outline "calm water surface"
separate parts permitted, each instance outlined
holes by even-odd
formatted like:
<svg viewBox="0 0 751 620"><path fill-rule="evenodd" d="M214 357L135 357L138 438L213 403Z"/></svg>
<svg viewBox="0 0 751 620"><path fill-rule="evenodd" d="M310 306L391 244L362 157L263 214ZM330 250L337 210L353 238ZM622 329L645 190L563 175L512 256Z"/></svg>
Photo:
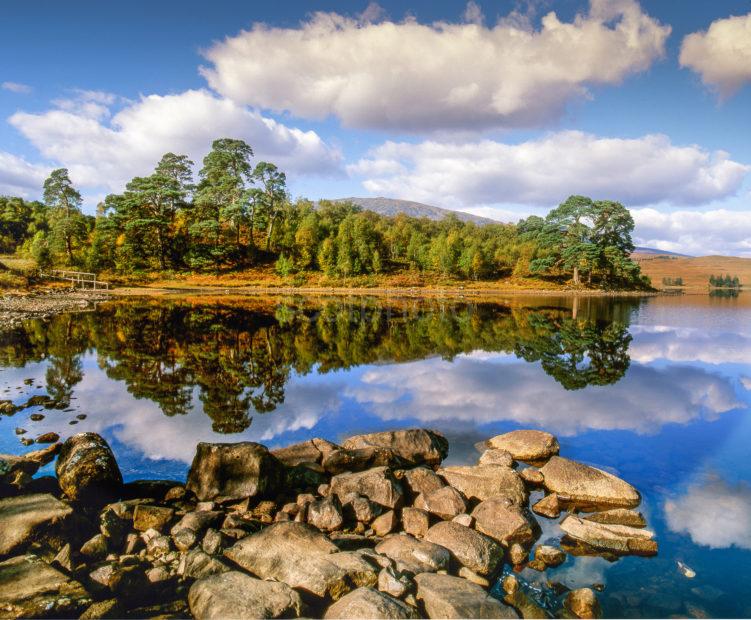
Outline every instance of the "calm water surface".
<svg viewBox="0 0 751 620"><path fill-rule="evenodd" d="M542 575L527 568L522 574L545 598L548 578L575 587L604 584L601 600L608 616L750 617L751 607L751 301L742 294L734 299L690 296L634 300L519 298L492 303L351 299L304 301L300 299L134 300L104 304L94 313L61 315L48 322L31 321L18 331L0 335L0 393L19 404L35 394L50 394L58 404L56 409L30 408L0 419L0 452L24 452L14 429L21 426L33 437L44 432L98 431L112 444L125 478L184 478L197 442L255 440L274 448L317 435L334 441L355 433L420 425L443 431L451 441L450 463L475 463L475 442L517 428L543 428L558 435L562 454L612 471L637 486L645 497L641 508L657 535L661 550L657 558L624 558L612 564L601 558L570 557L563 566ZM543 540L559 535L555 522L543 522ZM678 569L677 560L697 571L689 580ZM30 421L29 414L43 412L41 422Z"/></svg>

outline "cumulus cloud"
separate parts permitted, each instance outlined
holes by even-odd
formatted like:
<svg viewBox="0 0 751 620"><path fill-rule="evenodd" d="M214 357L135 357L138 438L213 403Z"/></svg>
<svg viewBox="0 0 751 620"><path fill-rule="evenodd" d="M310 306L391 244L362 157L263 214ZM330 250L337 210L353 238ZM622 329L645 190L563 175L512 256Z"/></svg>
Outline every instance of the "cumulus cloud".
<svg viewBox="0 0 751 620"><path fill-rule="evenodd" d="M705 84L717 90L722 98L731 96L746 83L751 81L751 13L741 16L734 16L714 21L706 32L696 32L688 35L683 39L679 58L681 66L689 68L698 73Z"/></svg>
<svg viewBox="0 0 751 620"><path fill-rule="evenodd" d="M751 334L738 333L743 330L742 326L732 331L724 332L708 331L704 329L690 328L672 329L632 326L629 331L635 336L629 348L630 359L644 364L659 360L668 360L672 362L696 362L708 364L746 364L751 358ZM746 379L750 388L751 380ZM704 312L707 308L701 308L700 312ZM745 318L741 317L739 321L743 322ZM742 384L745 379L740 378Z"/></svg>
<svg viewBox="0 0 751 620"><path fill-rule="evenodd" d="M589 84L618 84L628 75L645 70L664 53L664 43L671 30L643 12L636 0L591 0L588 13L577 15L571 23L562 22L553 11L543 17L539 30L512 16L489 27L483 26L481 13L475 3L470 1L461 23L421 24L411 17L399 22L347 17L334 13L317 13L295 28L272 28L262 23L214 45L203 53L211 65L201 70L214 90L236 101L276 111L288 111L300 117L320 119L334 115L347 127L415 131L537 126L559 116L569 101L587 97Z"/></svg>
<svg viewBox="0 0 751 620"><path fill-rule="evenodd" d="M32 87L26 84L10 81L5 81L0 84L0 88L7 91L19 94L28 94L32 92Z"/></svg>
<svg viewBox="0 0 751 620"><path fill-rule="evenodd" d="M254 149L257 158L272 161L288 172L334 174L339 170L341 154L329 146L314 132L289 127L243 106L216 96L205 90L190 90L174 95L148 95L135 102L128 102L113 114L110 107L116 101L105 93L80 92L75 99L58 100L55 108L42 113L17 112L10 117L10 123L35 145L45 157L69 168L73 181L82 186L104 186L111 191L121 191L125 183L134 176L148 173L165 152L170 151L188 155L198 164L209 148L212 140L221 137L235 137L245 139Z"/></svg>
<svg viewBox="0 0 751 620"><path fill-rule="evenodd" d="M699 204L731 195L738 191L751 166L734 162L725 151L710 152L698 146L675 146L665 135L649 135L634 139L600 137L579 131L562 131L518 144L508 144L491 140L462 143L427 141L415 143L389 141L377 147L348 169L351 175L362 177L364 186L370 193L408 198L456 208L503 203L550 206L575 193L619 200L628 205L641 205L668 202L675 204Z"/></svg>
<svg viewBox="0 0 751 620"><path fill-rule="evenodd" d="M674 532L688 534L694 543L714 548L724 548L735 546L745 549L751 549L751 486L744 481L732 485L717 477L713 477L708 480L689 487L685 494L674 499L667 500L664 507L668 526Z"/></svg>
<svg viewBox="0 0 751 620"><path fill-rule="evenodd" d="M636 225L634 237L638 245L696 255L722 255L751 256L751 211L733 211L725 209L712 209L704 211L695 211L681 210L669 212L662 212L652 208L644 208L631 210Z"/></svg>
<svg viewBox="0 0 751 620"><path fill-rule="evenodd" d="M41 194L41 188L44 180L51 170L48 166L30 163L26 159L4 151L0 151L0 195L12 195L26 198L35 197Z"/></svg>

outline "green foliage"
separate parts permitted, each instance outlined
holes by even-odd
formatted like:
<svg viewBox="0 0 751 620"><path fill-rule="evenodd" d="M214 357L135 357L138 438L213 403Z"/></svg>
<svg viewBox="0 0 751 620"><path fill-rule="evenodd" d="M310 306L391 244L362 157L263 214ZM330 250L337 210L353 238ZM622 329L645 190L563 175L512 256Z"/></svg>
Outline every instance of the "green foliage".
<svg viewBox="0 0 751 620"><path fill-rule="evenodd" d="M88 234L86 218L81 211L82 195L73 187L66 168L60 168L52 171L44 183L43 190L44 203L50 208L49 218L50 244L52 251L59 255L64 253L65 261L70 265L75 264L75 253L86 241Z"/></svg>
<svg viewBox="0 0 751 620"><path fill-rule="evenodd" d="M674 277L676 278L668 277L663 277L662 280L663 285L668 286L683 286L684 284L682 277Z"/></svg>
<svg viewBox="0 0 751 620"><path fill-rule="evenodd" d="M709 282L710 287L739 289L741 286L741 282L738 276L731 276L729 273L724 275L710 275Z"/></svg>

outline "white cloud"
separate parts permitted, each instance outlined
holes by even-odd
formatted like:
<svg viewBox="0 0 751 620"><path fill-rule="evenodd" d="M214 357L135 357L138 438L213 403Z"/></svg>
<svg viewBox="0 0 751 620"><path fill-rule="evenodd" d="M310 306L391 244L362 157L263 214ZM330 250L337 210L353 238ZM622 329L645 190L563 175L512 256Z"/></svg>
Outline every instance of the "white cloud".
<svg viewBox="0 0 751 620"><path fill-rule="evenodd" d="M672 329L660 327L630 326L630 332L635 337L629 348L629 354L632 360L644 364L660 360L667 360L671 362L679 362L713 364L746 364L751 358L751 336L743 333L744 329L745 317L741 316L737 320L742 324L730 331L709 331L705 328L680 328ZM691 313L688 308L681 313ZM740 378L741 383L745 385L744 378ZM751 381L746 379L750 388Z"/></svg>
<svg viewBox="0 0 751 620"><path fill-rule="evenodd" d="M272 28L260 23L215 45L203 53L212 66L200 69L214 90L236 101L276 111L289 111L301 117L320 119L336 115L346 127L416 131L538 126L559 116L569 101L588 97L588 84L618 84L628 75L645 70L664 53L664 43L671 29L642 12L636 0L591 0L588 14L577 15L571 23L562 23L553 11L543 17L538 31L513 15L491 27L482 26L480 13L474 3L469 4L462 23L419 24L413 17L400 22L348 18L334 13L316 13L297 28Z"/></svg>
<svg viewBox="0 0 751 620"><path fill-rule="evenodd" d="M751 550L751 487L746 481L731 485L721 479L714 477L704 482L691 486L683 496L665 501L665 511L668 527L675 532L688 534L694 543L714 548L725 548L733 546Z"/></svg>
<svg viewBox="0 0 751 620"><path fill-rule="evenodd" d="M329 146L314 132L291 128L245 107L215 96L205 90L190 90L179 94L143 96L138 102L129 102L110 117L110 106L115 102L104 93L82 93L74 100L58 100L58 107L39 114L19 112L10 117L10 123L35 145L43 156L68 168L75 183L85 187L105 187L112 191L121 191L125 183L134 176L148 173L164 153L169 151L189 155L198 165L215 138L232 137L245 139L254 149L257 158L272 161L288 172L331 174L339 170L340 154Z"/></svg>
<svg viewBox="0 0 751 620"><path fill-rule="evenodd" d="M651 247L695 255L711 255L718 254L742 256L751 256L751 211L734 211L723 209L700 211L681 210L665 213L652 208L631 210L636 225L635 238L637 245Z"/></svg>
<svg viewBox="0 0 751 620"><path fill-rule="evenodd" d="M731 96L746 83L751 81L751 13L741 16L733 16L712 22L707 32L696 32L688 35L683 39L680 55L680 64L698 73L705 84L716 89L722 98Z"/></svg>
<svg viewBox="0 0 751 620"><path fill-rule="evenodd" d="M28 94L32 92L32 87L26 84L15 82L9 81L5 81L0 84L0 88L7 91L19 94Z"/></svg>
<svg viewBox="0 0 751 620"><path fill-rule="evenodd" d="M27 198L41 196L41 188L44 180L52 168L48 166L33 164L18 156L4 151L0 151L0 195L12 195Z"/></svg>
<svg viewBox="0 0 751 620"><path fill-rule="evenodd" d="M571 194L582 194L618 200L629 206L669 202L675 204L701 204L737 193L751 167L734 161L723 151L710 152L697 146L675 146L665 135L647 135L637 139L605 138L578 131L562 131L518 144L508 144L491 140L463 143L428 141L414 143L389 141L373 149L367 156L348 168L350 174L363 178L363 185L371 193L412 199L454 208L509 203L546 206L557 204Z"/></svg>

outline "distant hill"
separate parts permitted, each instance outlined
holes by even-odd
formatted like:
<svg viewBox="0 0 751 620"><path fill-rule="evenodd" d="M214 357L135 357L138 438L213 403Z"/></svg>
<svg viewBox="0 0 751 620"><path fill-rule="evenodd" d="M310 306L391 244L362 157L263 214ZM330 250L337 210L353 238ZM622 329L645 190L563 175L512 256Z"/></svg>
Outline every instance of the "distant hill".
<svg viewBox="0 0 751 620"><path fill-rule="evenodd" d="M689 288L706 290L710 275L725 275L738 276L743 287L751 287L751 258L724 256L711 256L693 257L662 253L654 254L635 252L631 257L641 266L642 272L650 277L654 286L661 287L663 278L682 278L685 286Z"/></svg>
<svg viewBox="0 0 751 620"><path fill-rule="evenodd" d="M634 253L644 254L651 255L664 255L684 257L690 257L690 255L683 254L654 248L645 247L641 247L637 246L634 251Z"/></svg>
<svg viewBox="0 0 751 620"><path fill-rule="evenodd" d="M351 202L367 210L386 216L393 216L403 213L411 217L420 218L425 217L431 220L439 221L451 214L456 215L461 221L472 222L481 225L493 223L498 223L498 221L474 215L464 212L451 210L412 201L380 197L351 197L347 198L335 199L332 202Z"/></svg>

